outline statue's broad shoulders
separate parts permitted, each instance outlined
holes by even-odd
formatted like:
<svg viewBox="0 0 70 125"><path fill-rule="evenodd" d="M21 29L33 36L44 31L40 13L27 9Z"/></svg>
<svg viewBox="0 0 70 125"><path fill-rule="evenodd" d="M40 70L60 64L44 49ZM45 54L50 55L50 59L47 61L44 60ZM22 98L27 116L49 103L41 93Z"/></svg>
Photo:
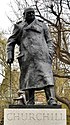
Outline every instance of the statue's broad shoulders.
<svg viewBox="0 0 70 125"><path fill-rule="evenodd" d="M21 20L15 23L15 27L20 28L24 27L28 24L24 21L26 20ZM39 19L36 19L37 26L38 25L42 27L44 23L44 21Z"/></svg>
<svg viewBox="0 0 70 125"><path fill-rule="evenodd" d="M26 24L24 20L21 20L19 21L14 24L14 27L18 29L22 29L22 26L23 28Z"/></svg>

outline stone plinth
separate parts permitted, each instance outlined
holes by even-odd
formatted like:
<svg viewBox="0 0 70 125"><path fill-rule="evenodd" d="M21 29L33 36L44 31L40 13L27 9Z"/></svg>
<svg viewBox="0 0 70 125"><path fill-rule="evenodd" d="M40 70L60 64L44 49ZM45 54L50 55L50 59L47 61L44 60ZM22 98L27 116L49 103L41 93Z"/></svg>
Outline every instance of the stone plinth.
<svg viewBox="0 0 70 125"><path fill-rule="evenodd" d="M54 108L50 109L51 108L42 108L44 107L36 108L38 107L34 108L29 108L30 107L26 108L12 108L4 109L4 125L66 125L66 109L62 109L58 108L59 109Z"/></svg>
<svg viewBox="0 0 70 125"><path fill-rule="evenodd" d="M49 108L53 109L51 108L56 109L61 108L61 105L56 105L52 106L48 105L18 105L20 104L16 105L11 104L10 106L9 104L9 108Z"/></svg>

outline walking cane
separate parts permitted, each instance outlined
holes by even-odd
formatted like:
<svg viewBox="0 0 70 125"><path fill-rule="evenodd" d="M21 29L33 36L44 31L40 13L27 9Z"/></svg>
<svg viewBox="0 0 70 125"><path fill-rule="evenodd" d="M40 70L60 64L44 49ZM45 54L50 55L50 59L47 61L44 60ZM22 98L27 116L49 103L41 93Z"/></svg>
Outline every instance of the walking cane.
<svg viewBox="0 0 70 125"><path fill-rule="evenodd" d="M10 66L10 105L12 102L12 87L11 76L11 62L9 66Z"/></svg>

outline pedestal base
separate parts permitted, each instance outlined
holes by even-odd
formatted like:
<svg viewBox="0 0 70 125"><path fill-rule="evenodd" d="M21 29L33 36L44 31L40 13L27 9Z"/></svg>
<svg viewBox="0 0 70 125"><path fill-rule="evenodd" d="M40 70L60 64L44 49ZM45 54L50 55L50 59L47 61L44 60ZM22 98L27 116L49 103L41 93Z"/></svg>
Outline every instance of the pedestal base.
<svg viewBox="0 0 70 125"><path fill-rule="evenodd" d="M61 105L56 105L52 106L48 105L15 105L11 104L10 106L9 104L9 108L55 108L53 109L57 108L55 109L61 108Z"/></svg>
<svg viewBox="0 0 70 125"><path fill-rule="evenodd" d="M4 125L66 125L66 109L62 109L58 107L59 108L55 108L43 105L37 105L29 106L31 105L27 106L17 105L18 106L14 105L10 105L8 109L4 109Z"/></svg>

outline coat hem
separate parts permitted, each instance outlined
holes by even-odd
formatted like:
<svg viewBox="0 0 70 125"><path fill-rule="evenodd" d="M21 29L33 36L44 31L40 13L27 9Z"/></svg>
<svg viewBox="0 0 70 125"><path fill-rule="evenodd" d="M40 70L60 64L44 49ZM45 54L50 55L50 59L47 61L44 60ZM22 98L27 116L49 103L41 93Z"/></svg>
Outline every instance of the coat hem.
<svg viewBox="0 0 70 125"><path fill-rule="evenodd" d="M47 85L40 87L41 86L37 87L31 87L23 89L19 89L22 91L31 90L29 89L37 90L41 90L48 86L54 86L54 84L53 84L48 85L47 83Z"/></svg>

